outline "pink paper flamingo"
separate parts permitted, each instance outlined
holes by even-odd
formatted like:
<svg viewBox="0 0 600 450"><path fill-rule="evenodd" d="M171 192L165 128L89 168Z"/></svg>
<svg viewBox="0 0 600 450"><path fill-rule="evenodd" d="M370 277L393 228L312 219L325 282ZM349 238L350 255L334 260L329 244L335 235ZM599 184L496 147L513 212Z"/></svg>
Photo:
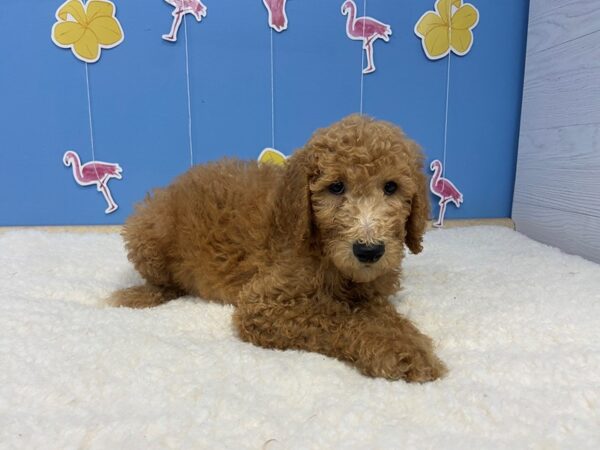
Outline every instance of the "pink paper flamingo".
<svg viewBox="0 0 600 450"><path fill-rule="evenodd" d="M380 22L373 18L368 16L356 18L356 5L353 0L346 0L342 6L341 11L343 15L348 15L346 28L347 36L354 40L363 40L363 48L366 53L368 65L363 69L363 73L367 74L375 71L376 69L374 62L373 51L373 45L376 40L380 38L388 42L392 31L389 25Z"/></svg>
<svg viewBox="0 0 600 450"><path fill-rule="evenodd" d="M434 173L430 182L430 188L431 192L440 198L439 204L440 208L439 214L437 222L432 225L436 227L443 227L444 217L447 203L452 202L459 208L463 200L463 195L452 182L441 176L443 171L442 164L439 160L435 160L430 163L430 168Z"/></svg>
<svg viewBox="0 0 600 450"><path fill-rule="evenodd" d="M199 23L202 18L206 16L207 10L206 6L199 0L163 0L176 8L172 11L173 19L170 33L162 36L163 39L174 43L177 39L177 34L183 18L187 14L192 14Z"/></svg>
<svg viewBox="0 0 600 450"><path fill-rule="evenodd" d="M98 161L92 161L85 164L81 165L80 159L77 153L73 151L67 151L63 157L63 163L67 166L73 166L73 175L77 183L82 186L96 185L98 191L102 193L109 206L105 211L106 215L116 210L118 206L114 201L112 197L107 183L112 178L122 179L122 169L117 163L109 163Z"/></svg>
<svg viewBox="0 0 600 450"><path fill-rule="evenodd" d="M288 20L286 12L286 0L263 0L263 5L267 8L269 16L269 26L276 31L280 32L287 29L288 24Z"/></svg>

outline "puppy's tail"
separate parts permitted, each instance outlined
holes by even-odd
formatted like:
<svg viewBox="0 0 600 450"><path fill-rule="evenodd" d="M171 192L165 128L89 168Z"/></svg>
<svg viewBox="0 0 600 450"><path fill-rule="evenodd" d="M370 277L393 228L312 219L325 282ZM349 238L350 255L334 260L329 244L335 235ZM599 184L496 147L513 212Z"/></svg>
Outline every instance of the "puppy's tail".
<svg viewBox="0 0 600 450"><path fill-rule="evenodd" d="M131 287L119 290L113 293L107 301L107 304L114 307L143 308L153 307L177 298L186 293L176 288L154 286L149 284L144 285Z"/></svg>

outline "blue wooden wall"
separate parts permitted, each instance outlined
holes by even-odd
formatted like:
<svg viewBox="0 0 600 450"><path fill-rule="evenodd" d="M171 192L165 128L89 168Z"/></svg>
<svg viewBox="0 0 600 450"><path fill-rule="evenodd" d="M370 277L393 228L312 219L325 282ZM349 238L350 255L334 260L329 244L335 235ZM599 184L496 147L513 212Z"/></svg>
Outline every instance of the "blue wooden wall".
<svg viewBox="0 0 600 450"><path fill-rule="evenodd" d="M61 158L66 150L77 150L84 162L91 159L84 64L51 42L50 32L60 0L38 0L23 9L18 2L0 1L0 28L4 33L0 47L0 225L89 224L120 224L150 188L165 185L190 166L183 25L176 45L160 39L170 29L172 7L160 0L115 0L117 15L125 32L125 41L117 47L103 52L100 62L89 66L95 138L96 159L121 164L124 179L110 181L111 192L120 207L115 213L104 215L105 201L95 188L78 186ZM459 210L449 205L447 218L509 217L513 190L522 83L528 0L470 0L481 12L471 53L464 57L452 56L446 175L462 190L466 201ZM194 163L202 163L225 155L254 159L271 141L270 30L267 25L267 14L261 0L204 0L209 14L198 24L188 15ZM286 154L301 146L313 131L359 109L362 43L348 39L345 32L346 18L339 13L342 0L288 0L289 30L274 34L276 147ZM434 0L368 0L368 15L390 24L394 32L389 43L375 43L376 72L364 77L364 112L399 124L423 146L429 160L442 157L447 59L428 61L412 28L424 12L433 8Z"/></svg>

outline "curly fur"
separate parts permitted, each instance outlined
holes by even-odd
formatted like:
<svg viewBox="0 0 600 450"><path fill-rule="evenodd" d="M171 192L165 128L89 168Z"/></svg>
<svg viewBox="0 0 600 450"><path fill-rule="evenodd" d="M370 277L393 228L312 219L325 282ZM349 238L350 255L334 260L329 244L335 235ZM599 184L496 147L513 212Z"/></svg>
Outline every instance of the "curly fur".
<svg viewBox="0 0 600 450"><path fill-rule="evenodd" d="M436 379L445 373L445 365L434 355L431 340L420 332L389 303L388 297L399 290L400 270L405 244L414 254L419 252L428 217L427 182L422 170L422 155L419 147L392 124L354 115L315 133L305 146L294 154L283 167L228 160L194 167L165 189L154 191L126 222L123 232L129 258L148 284L115 292L111 300L113 305L136 307L154 306L186 293L235 305L234 322L241 339L267 348L308 350L322 353L351 363L364 373L371 376L422 382ZM385 243L385 254L374 264L360 263L351 251L354 242ZM333 195L327 187L335 181L344 181L346 189L343 195ZM384 195L383 187L387 181L396 181L398 189L393 195Z"/></svg>

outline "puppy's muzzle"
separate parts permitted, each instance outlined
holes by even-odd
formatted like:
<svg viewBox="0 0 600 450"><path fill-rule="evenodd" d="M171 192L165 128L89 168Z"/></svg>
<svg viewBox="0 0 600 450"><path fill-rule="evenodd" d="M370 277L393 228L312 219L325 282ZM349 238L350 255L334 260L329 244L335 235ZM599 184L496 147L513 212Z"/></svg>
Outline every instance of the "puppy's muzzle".
<svg viewBox="0 0 600 450"><path fill-rule="evenodd" d="M378 261L382 257L385 252L385 244L363 244L356 241L353 245L353 253L358 260L362 263L373 263Z"/></svg>

